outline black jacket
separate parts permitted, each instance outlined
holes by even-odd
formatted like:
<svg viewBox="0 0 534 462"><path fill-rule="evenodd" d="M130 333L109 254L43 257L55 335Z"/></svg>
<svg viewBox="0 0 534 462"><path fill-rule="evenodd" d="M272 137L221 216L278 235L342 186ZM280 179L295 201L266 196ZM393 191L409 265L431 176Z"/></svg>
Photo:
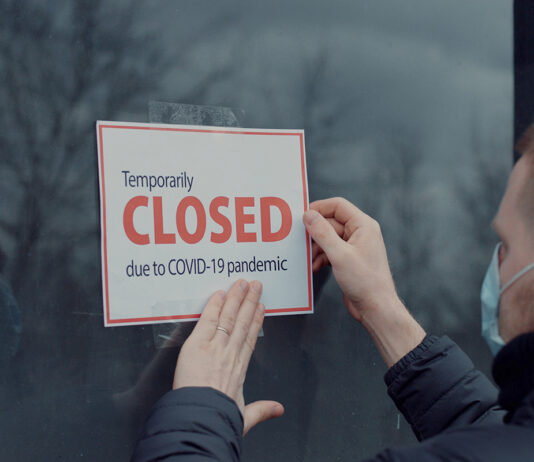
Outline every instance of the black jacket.
<svg viewBox="0 0 534 462"><path fill-rule="evenodd" d="M415 445L384 451L369 461L399 462L470 461L534 461L534 334L525 334L526 342L513 341L502 350L494 363L494 375L501 388L500 400L506 402L507 410L497 406L497 389L477 370L459 347L447 337L428 336L421 344L403 358L388 371L385 378L389 394L412 427L420 443ZM243 423L241 414L234 402L223 394L210 388L186 388L170 392L162 398L154 408L139 440L132 460L136 462L157 460L174 461L239 461Z"/></svg>

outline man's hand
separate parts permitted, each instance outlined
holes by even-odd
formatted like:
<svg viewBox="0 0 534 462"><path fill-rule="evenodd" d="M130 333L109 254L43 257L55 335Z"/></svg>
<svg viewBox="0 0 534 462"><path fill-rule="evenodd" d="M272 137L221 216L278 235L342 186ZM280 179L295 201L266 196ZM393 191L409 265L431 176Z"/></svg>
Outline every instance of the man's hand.
<svg viewBox="0 0 534 462"><path fill-rule="evenodd" d="M178 360L173 383L173 389L192 386L201 387L211 387L220 391L234 400L238 406L244 418L244 435L255 425L269 419L281 416L285 410L281 404L273 401L258 401L245 406L243 392L243 385L248 367L264 317L264 306L259 301L262 289L262 284L255 280L250 284L243 280L235 282L227 294L223 291L216 292L208 301L198 322L190 336L182 347Z"/></svg>
<svg viewBox="0 0 534 462"><path fill-rule="evenodd" d="M343 293L346 306L353 317L364 325L375 341L387 365L390 366L420 343L426 334L409 314L397 295L389 266L385 247L379 224L355 206L343 198L333 198L310 203L310 210L304 214L303 221L313 240L313 270L317 271L324 265L331 264L334 275Z"/></svg>
<svg viewBox="0 0 534 462"><path fill-rule="evenodd" d="M398 299L389 267L386 251L379 224L348 201L342 198L334 198L313 202L310 206L310 210L304 214L304 223L313 240L313 270L316 271L325 265L331 264L334 275L344 295L347 307L351 315L360 322L366 310L377 309Z"/></svg>

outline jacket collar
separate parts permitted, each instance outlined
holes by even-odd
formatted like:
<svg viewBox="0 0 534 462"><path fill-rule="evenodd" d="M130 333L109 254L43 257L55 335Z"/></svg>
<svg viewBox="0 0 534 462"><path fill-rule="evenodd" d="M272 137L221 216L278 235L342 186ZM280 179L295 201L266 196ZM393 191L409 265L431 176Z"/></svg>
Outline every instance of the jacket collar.
<svg viewBox="0 0 534 462"><path fill-rule="evenodd" d="M497 355L493 364L493 377L500 388L499 403L508 413L505 417L505 422L520 423L518 419L524 424L534 425L534 332L518 336L505 345Z"/></svg>

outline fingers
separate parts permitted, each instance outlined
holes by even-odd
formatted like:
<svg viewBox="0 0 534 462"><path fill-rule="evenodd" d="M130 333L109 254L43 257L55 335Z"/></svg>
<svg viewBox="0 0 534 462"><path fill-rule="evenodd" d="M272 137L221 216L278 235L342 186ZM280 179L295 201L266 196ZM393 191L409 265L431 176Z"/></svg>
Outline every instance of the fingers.
<svg viewBox="0 0 534 462"><path fill-rule="evenodd" d="M218 338L227 342L233 331L234 327L240 307L248 291L249 283L243 280L238 280L230 289L227 294L218 321L218 326L226 330L224 331L215 329L215 338Z"/></svg>
<svg viewBox="0 0 534 462"><path fill-rule="evenodd" d="M323 250L330 261L332 262L341 256L345 246L345 242L340 237L333 226L318 212L312 209L311 209L304 213L303 221L308 232L312 238Z"/></svg>
<svg viewBox="0 0 534 462"><path fill-rule="evenodd" d="M317 243L313 242L312 243L312 260L314 260L319 254L323 253L323 251Z"/></svg>
<svg viewBox="0 0 534 462"><path fill-rule="evenodd" d="M192 334L202 339L209 340L214 336L219 319L220 314L225 298L226 293L221 290L216 292L211 296L203 310L201 316L194 329Z"/></svg>
<svg viewBox="0 0 534 462"><path fill-rule="evenodd" d="M236 346L238 350L241 349L243 344L247 338L251 331L251 325L258 307L258 305L262 290L262 284L258 281L254 281L250 284L248 292L239 309L236 322L230 338L230 344Z"/></svg>
<svg viewBox="0 0 534 462"><path fill-rule="evenodd" d="M336 197L312 202L309 208L316 211L326 218L333 218L343 225L350 221L360 222L362 224L371 219L371 218L350 202L343 198Z"/></svg>
<svg viewBox="0 0 534 462"><path fill-rule="evenodd" d="M312 270L315 272L319 271L323 266L326 266L330 263L325 253L321 253L317 258L313 260Z"/></svg>
<svg viewBox="0 0 534 462"><path fill-rule="evenodd" d="M280 403L273 401L257 401L247 405L244 410L244 428L243 435L246 435L251 428L260 423L270 419L282 416L284 412L284 408Z"/></svg>
<svg viewBox="0 0 534 462"><path fill-rule="evenodd" d="M346 247L343 242L353 245L361 237L360 229L374 229L378 223L344 198L331 198L310 203L310 210L304 213L303 220L307 230L314 241L312 248L313 271L317 271L323 266L330 263L334 263L333 260L339 258ZM327 229L327 224L331 226L331 230ZM336 240L336 234L340 238Z"/></svg>
<svg viewBox="0 0 534 462"><path fill-rule="evenodd" d="M327 220L334 229L338 235L339 236L343 238L344 238L345 233L345 229L344 225L343 225L333 218L327 218ZM323 251L319 245L315 242L312 242L312 259L316 259L314 258L319 255Z"/></svg>
<svg viewBox="0 0 534 462"><path fill-rule="evenodd" d="M336 219L334 218L326 218L329 224L333 227L337 234L341 237L343 237L345 230L345 226Z"/></svg>
<svg viewBox="0 0 534 462"><path fill-rule="evenodd" d="M263 304L261 303L256 307L252 321L250 325L246 336L243 340L243 342L241 346L241 350L239 354L241 364L245 367L245 373L249 363L257 341L259 333L263 324L265 308Z"/></svg>

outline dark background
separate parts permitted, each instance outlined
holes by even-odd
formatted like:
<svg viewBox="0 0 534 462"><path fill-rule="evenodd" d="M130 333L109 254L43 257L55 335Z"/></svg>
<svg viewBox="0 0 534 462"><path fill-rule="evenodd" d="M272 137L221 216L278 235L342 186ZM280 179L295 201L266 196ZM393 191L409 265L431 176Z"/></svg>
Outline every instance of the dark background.
<svg viewBox="0 0 534 462"><path fill-rule="evenodd" d="M183 323L174 333L176 348L157 348L174 326L104 328L102 316L98 190L94 125L96 120L147 121L149 100L240 108L247 127L306 129L310 199L343 195L380 221L399 293L415 316L429 332L450 334L471 356L477 366L488 373L491 357L480 337L479 288L496 239L489 227L512 164L513 138L530 122L532 69L529 2L509 3L496 0L319 1L134 1L0 0L0 241L1 301L0 444L3 460L128 460L149 407L169 387L178 347L193 326ZM246 399L271 398L285 403L286 416L255 428L244 440L244 461L358 460L387 446L415 441L408 426L387 397L382 379L385 367L365 331L348 316L334 279L326 280L314 315L267 318L250 368L246 388ZM514 59L517 115L514 123Z"/></svg>

